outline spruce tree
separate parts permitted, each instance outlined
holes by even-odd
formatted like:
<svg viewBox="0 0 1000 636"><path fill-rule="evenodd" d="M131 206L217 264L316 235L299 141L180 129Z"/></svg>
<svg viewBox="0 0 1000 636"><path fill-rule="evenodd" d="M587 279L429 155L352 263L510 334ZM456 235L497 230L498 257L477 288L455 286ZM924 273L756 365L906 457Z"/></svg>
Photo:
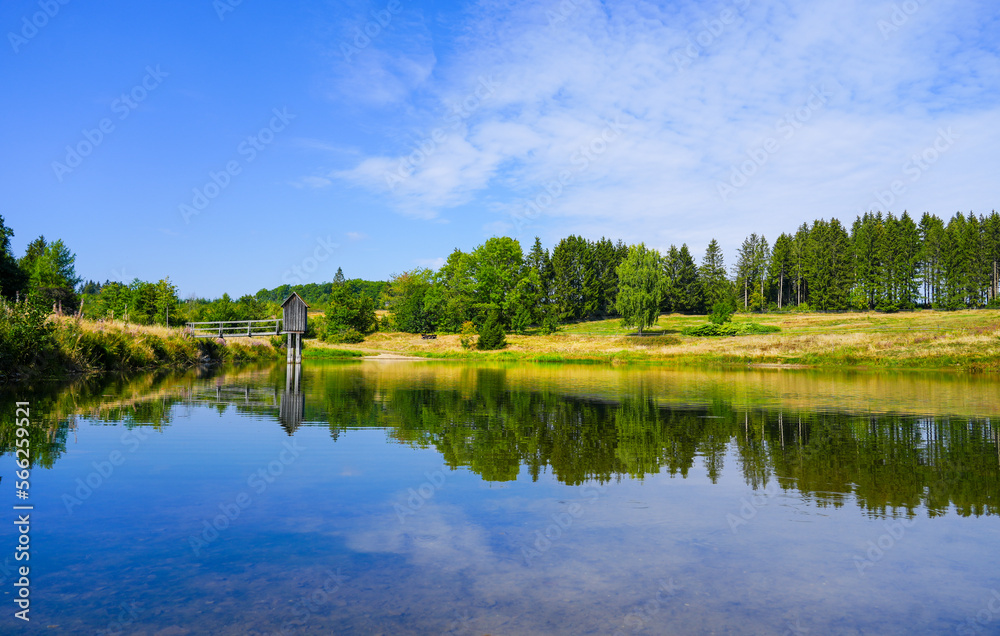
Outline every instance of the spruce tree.
<svg viewBox="0 0 1000 636"><path fill-rule="evenodd" d="M702 287L705 306L710 309L717 303L728 299L730 295L730 286L726 274L723 253L717 241L713 238L706 249L699 272L699 276Z"/></svg>
<svg viewBox="0 0 1000 636"><path fill-rule="evenodd" d="M476 345L479 350L493 350L500 349L506 346L505 332L501 323L499 312L496 310L491 310L479 332L479 337Z"/></svg>

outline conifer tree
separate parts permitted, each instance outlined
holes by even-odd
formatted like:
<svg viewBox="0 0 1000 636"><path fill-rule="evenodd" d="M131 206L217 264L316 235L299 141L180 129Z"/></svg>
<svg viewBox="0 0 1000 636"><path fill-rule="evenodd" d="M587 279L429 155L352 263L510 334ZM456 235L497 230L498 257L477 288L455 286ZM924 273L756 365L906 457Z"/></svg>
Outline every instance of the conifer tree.
<svg viewBox="0 0 1000 636"><path fill-rule="evenodd" d="M710 309L717 303L728 299L730 295L730 286L726 274L723 254L718 242L713 238L706 249L698 274L701 282L705 306Z"/></svg>

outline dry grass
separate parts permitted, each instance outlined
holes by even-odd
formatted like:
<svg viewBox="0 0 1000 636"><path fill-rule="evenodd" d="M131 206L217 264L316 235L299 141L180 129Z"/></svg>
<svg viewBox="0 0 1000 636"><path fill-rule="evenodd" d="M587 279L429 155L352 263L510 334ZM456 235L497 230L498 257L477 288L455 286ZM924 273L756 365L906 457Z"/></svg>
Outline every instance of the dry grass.
<svg viewBox="0 0 1000 636"><path fill-rule="evenodd" d="M395 353L428 357L490 359L670 362L680 364L804 365L821 367L956 368L972 371L1000 371L1000 311L991 310L951 312L926 311L895 314L794 314L754 316L752 320L781 327L782 333L720 338L699 338L679 335L681 328L706 322L703 316L661 316L654 331L662 335L630 336L617 319L574 324L554 335L508 335L508 347L498 353L462 350L457 335L440 335L434 340L422 340L419 335L396 333L375 333L359 345L324 345L373 353ZM748 319L737 315L736 320Z"/></svg>
<svg viewBox="0 0 1000 636"><path fill-rule="evenodd" d="M247 361L273 359L278 356L269 340L253 338L232 338L225 341L192 338L183 327L148 326L109 320L95 321L64 317L52 317L55 326L54 341L63 367L84 371L139 369L163 366L186 366L215 361Z"/></svg>

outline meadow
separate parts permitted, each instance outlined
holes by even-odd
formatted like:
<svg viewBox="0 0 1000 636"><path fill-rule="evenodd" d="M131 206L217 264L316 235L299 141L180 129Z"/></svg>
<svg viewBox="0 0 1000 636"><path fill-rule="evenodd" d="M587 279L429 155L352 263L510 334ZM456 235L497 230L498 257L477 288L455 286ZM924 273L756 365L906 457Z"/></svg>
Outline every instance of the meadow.
<svg viewBox="0 0 1000 636"><path fill-rule="evenodd" d="M966 371L1000 371L1000 310L969 310L945 312L927 310L892 314L868 313L806 313L735 315L734 322L752 321L782 329L774 334L708 338L682 335L682 329L706 323L706 316L661 315L654 326L640 337L617 319L573 323L552 334L507 334L508 346L501 351L487 352L463 349L456 334L439 334L436 339L423 339L417 334L378 332L367 337L363 343L345 346L307 340L306 356L328 348L375 354L385 353L428 358L460 358L494 360L606 362L655 362L688 365L708 364L729 365L954 369Z"/></svg>

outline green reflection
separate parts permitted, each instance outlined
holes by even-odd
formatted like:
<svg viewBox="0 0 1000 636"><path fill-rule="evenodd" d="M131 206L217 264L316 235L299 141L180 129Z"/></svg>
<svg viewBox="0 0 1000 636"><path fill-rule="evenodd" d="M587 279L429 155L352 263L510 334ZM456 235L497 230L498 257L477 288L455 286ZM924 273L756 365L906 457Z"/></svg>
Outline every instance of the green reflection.
<svg viewBox="0 0 1000 636"><path fill-rule="evenodd" d="M28 391L38 427L32 442L41 465L50 466L66 448L66 435L76 417L135 426L168 427L177 405L204 405L277 421L291 436L299 426L326 426L334 440L354 428L382 427L399 443L436 449L451 468L466 467L490 482L515 480L523 468L534 480L547 471L566 484L648 477L662 472L683 478L701 470L713 483L732 470L756 490L774 483L822 506L842 506L851 501L871 515L912 514L921 506L933 517L953 509L962 516L996 514L1000 480L1000 441L995 423L996 381L951 376L835 374L639 369L415 363L339 362L307 365L294 381L284 366L243 369L211 377L202 372L99 382L79 382L63 388ZM4 454L12 449L13 398L6 401L0 440Z"/></svg>

